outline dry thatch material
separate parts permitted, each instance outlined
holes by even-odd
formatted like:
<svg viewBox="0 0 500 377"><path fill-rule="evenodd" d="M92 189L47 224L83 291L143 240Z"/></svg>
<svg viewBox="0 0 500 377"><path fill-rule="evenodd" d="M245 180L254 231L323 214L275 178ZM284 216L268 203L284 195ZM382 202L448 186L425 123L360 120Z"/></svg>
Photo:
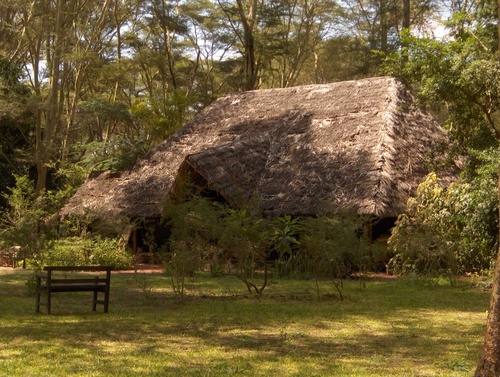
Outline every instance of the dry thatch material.
<svg viewBox="0 0 500 377"><path fill-rule="evenodd" d="M323 213L353 212L381 217L396 216L405 210L408 197L431 169L433 151L447 141L445 133L433 119L414 106L413 100L400 83L388 76L355 81L238 93L217 100L184 126L173 136L138 160L132 170L115 174L107 172L88 179L59 214L62 218L83 213L85 208L102 216L160 217L163 203L168 199L177 176L191 172L204 179L207 185L222 195L230 204L239 205L256 197L264 213L271 215L287 214L304 215ZM452 178L451 174L445 175L446 180Z"/></svg>

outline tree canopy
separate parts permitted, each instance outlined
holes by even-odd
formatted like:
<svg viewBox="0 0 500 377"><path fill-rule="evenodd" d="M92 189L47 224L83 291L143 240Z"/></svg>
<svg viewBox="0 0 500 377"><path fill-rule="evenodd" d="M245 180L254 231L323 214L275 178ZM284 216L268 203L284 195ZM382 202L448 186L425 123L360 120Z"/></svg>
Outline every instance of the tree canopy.
<svg viewBox="0 0 500 377"><path fill-rule="evenodd" d="M37 2L6 0L0 6L0 53L4 85L24 87L22 104L19 93L2 108L2 117L12 119L7 124L2 121L2 128L12 127L14 122L24 122L31 132L21 132L23 157L12 161L12 172L17 171L22 161L27 162L39 193L51 185L53 173L61 164L85 161L93 169L112 167L123 168L136 156L162 141L201 109L220 96L235 91L325 82L375 75L379 73L383 57L398 50L402 43L401 32L406 28L422 29L438 4L430 0L399 3L392 0L351 0L340 2L332 0L172 0L56 0ZM136 146L132 155L123 156L120 145ZM109 164L114 157L124 161Z"/></svg>

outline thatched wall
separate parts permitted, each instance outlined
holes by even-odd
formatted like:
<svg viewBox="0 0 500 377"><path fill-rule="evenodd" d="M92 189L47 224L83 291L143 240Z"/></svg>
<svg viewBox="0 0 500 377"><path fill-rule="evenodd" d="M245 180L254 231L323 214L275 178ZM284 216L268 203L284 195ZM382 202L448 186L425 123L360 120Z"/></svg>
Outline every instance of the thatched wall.
<svg viewBox="0 0 500 377"><path fill-rule="evenodd" d="M354 212L382 217L395 216L404 211L408 197L431 169L433 152L447 141L445 134L432 117L416 108L411 97L395 79L384 77L355 81L239 93L218 99L170 138L137 161L132 170L116 175L104 173L86 182L60 213L61 217L80 214L86 209L103 216L150 217L160 216L163 203L167 200L181 165L203 176L211 187L235 205L255 198L267 214L314 214L320 212ZM453 174L449 171L442 174L445 180L453 179Z"/></svg>

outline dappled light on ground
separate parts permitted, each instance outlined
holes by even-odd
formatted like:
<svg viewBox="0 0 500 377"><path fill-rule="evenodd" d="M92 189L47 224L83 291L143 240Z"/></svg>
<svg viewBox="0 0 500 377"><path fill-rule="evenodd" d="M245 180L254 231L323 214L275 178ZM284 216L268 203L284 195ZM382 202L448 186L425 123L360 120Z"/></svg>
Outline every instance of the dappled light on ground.
<svg viewBox="0 0 500 377"><path fill-rule="evenodd" d="M314 281L287 279L274 282L262 296L247 294L242 284L233 278L197 277L189 282L188 295L183 299L173 296L168 278L162 275L150 275L138 283L133 274L113 274L110 314L91 313L87 297L75 294L54 297L54 315L34 314L34 298L26 295L26 278L29 272L22 272L0 274L2 330L0 334L0 375L19 376L33 375L74 376L322 376L469 376L474 367L482 342L489 292L480 291L471 283L463 283L456 287L410 283L398 279L384 280L368 280L366 289L360 288L359 281L345 281L343 290L344 302L334 297L332 283L322 282L321 289L329 300L317 300ZM26 362L25 355L30 355L30 363Z"/></svg>

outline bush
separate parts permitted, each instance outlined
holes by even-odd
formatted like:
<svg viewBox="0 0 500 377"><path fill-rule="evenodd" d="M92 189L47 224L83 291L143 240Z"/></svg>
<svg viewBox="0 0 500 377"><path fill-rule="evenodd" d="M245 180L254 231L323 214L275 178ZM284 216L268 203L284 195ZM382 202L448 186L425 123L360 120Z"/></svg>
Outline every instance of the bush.
<svg viewBox="0 0 500 377"><path fill-rule="evenodd" d="M449 277L466 272L479 272L489 268L496 251L497 239L497 209L498 203L496 185L491 185L491 181L483 176L467 182L453 183L446 189L441 186L436 175L432 172L418 188L415 197L408 200L408 212L399 216L388 245L396 254L391 263L397 273L445 276Z"/></svg>
<svg viewBox="0 0 500 377"><path fill-rule="evenodd" d="M319 279L329 279L334 285L342 300L342 295L337 282L350 275L355 271L366 272L371 266L371 261L369 243L364 230L368 219L362 216L348 215L339 215L335 216L320 216L316 218L306 218L302 219L301 245L297 252L296 262L300 269L311 276L316 280L317 292L319 297Z"/></svg>
<svg viewBox="0 0 500 377"><path fill-rule="evenodd" d="M131 267L133 263L133 256L125 250L125 246L121 244L115 239L104 238L100 236L94 236L87 239L79 237L69 237L55 241L52 247L44 253L44 265L108 265L112 266L116 269L126 269Z"/></svg>
<svg viewBox="0 0 500 377"><path fill-rule="evenodd" d="M335 278L348 275L354 270L365 271L370 267L371 261L365 229L367 218L356 216L346 216L310 218L293 218L287 215L274 218L266 218L257 210L257 206L235 210L227 205L191 194L197 190L187 181L181 189L176 202L167 204L164 210L164 220L171 228L171 236L165 256L166 270L172 279L172 286L175 292L182 295L184 291L184 280L195 272L211 263L215 275L223 272L222 266L230 266L229 272L244 282L249 292L262 294L268 283L270 273L285 275L293 273L305 273L316 278Z"/></svg>
<svg viewBox="0 0 500 377"><path fill-rule="evenodd" d="M120 243L117 239L105 238L98 236L94 236L89 241L89 247L85 249L85 251L89 265L108 265L112 266L116 269L127 269L132 266L134 258L126 249L124 244Z"/></svg>
<svg viewBox="0 0 500 377"><path fill-rule="evenodd" d="M167 250L163 252L164 263L166 272L171 278L172 287L175 293L180 296L184 296L185 279L193 274L202 268L207 257L207 251L212 250L210 244L216 243L220 236L221 228L219 222L219 207L209 201L198 196L190 196L186 194L178 203L168 203L165 207L163 213L163 218L167 225L171 227L171 233Z"/></svg>
<svg viewBox="0 0 500 377"><path fill-rule="evenodd" d="M50 247L51 241L54 235L45 225L45 220L49 213L52 203L52 197L50 193L44 192L36 195L33 182L26 176L16 176L16 186L10 189L10 193L4 196L8 204L8 208L3 212L0 218L0 244L6 247L15 246L20 246L23 257L31 259L31 263L36 267L43 265L43 253Z"/></svg>

